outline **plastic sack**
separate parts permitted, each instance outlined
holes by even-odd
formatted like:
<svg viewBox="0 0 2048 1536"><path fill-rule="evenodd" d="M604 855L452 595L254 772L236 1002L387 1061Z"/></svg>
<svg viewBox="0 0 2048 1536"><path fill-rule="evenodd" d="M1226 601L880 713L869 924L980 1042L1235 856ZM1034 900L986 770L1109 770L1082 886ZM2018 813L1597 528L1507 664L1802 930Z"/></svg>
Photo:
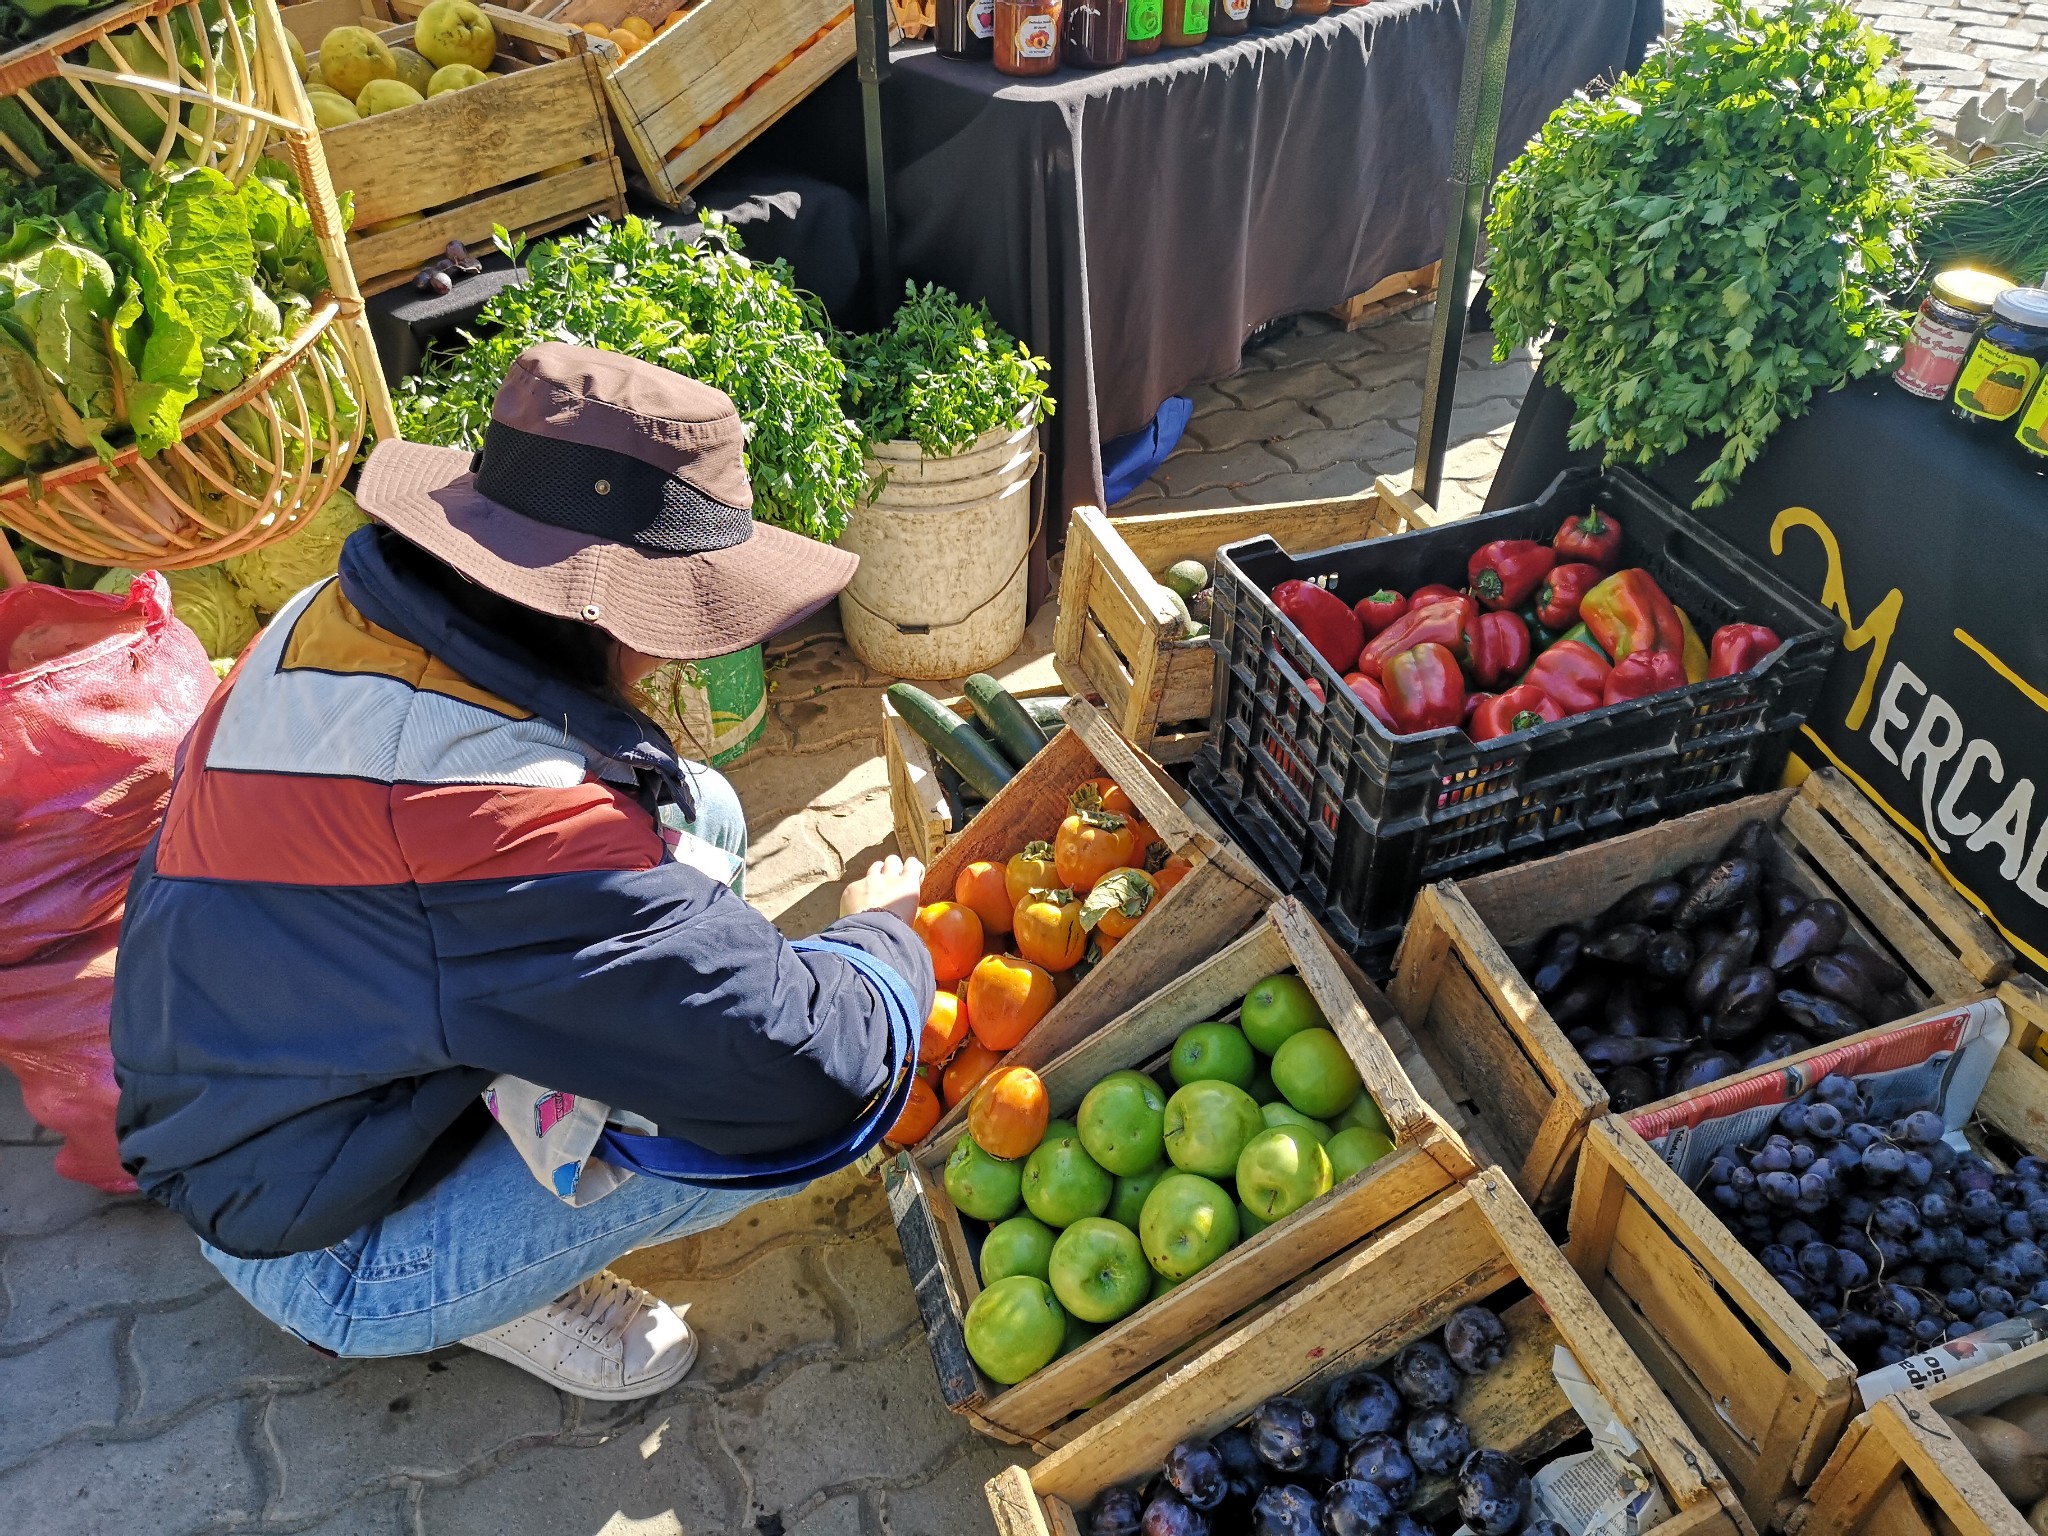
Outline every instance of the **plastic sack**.
<svg viewBox="0 0 2048 1536"><path fill-rule="evenodd" d="M216 676L197 637L172 615L168 582L156 572L135 577L126 596L74 591L33 583L0 591L0 1061L21 1079L26 1107L38 1122L66 1138L55 1165L66 1176L117 1193L135 1188L116 1155L114 1124L117 1097L108 1037L115 948L128 880L168 801L176 753L216 687Z"/></svg>

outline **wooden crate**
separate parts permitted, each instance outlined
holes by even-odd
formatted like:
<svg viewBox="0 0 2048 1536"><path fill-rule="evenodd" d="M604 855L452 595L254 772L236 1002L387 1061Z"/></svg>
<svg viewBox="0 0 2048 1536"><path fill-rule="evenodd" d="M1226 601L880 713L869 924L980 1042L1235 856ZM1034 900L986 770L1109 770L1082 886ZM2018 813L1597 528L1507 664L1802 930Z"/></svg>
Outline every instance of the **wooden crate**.
<svg viewBox="0 0 2048 1536"><path fill-rule="evenodd" d="M1149 1384L1148 1390L1031 1468L1011 1467L986 1485L996 1527L1003 1536L1073 1536L1078 1514L1105 1488L1150 1477L1174 1442L1228 1428L1265 1398L1284 1392L1312 1396L1339 1374L1378 1362L1439 1327L1451 1312L1519 1282L1529 1293L1503 1310L1512 1343L1504 1363L1472 1386L1458 1408L1479 1441L1535 1463L1582 1428L1551 1374L1552 1348L1563 1343L1644 1448L1675 1518L1656 1529L1674 1536L1733 1536L1753 1530L1722 1474L1558 1253L1501 1169L1487 1168L1441 1200L1350 1251L1248 1323Z"/></svg>
<svg viewBox="0 0 2048 1536"><path fill-rule="evenodd" d="M1560 923L1596 916L1629 889L1715 855L1746 819L1762 818L1776 825L1778 874L1843 903L1859 936L1902 960L1916 1003L1946 1003L1978 994L2012 972L2013 955L1992 929L1847 781L1830 768L1811 775L1800 786L1715 806L1611 840L1420 892L1398 956L1389 995L1429 1046L1453 1094L1472 1103L1531 1204L1546 1212L1568 1199L1575 1156L1587 1125L1608 1111L1607 1094L1508 955Z"/></svg>
<svg viewBox="0 0 2048 1536"><path fill-rule="evenodd" d="M1293 553L1433 526L1435 513L1384 485L1352 497L1222 510L1197 510L1111 518L1096 508L1077 508L1068 527L1054 646L1058 673L1073 693L1098 697L1125 737L1163 763L1192 760L1209 731L1216 659L1207 639L1181 637L1179 618L1156 578L1180 559L1195 559L1212 568L1219 547L1268 533Z"/></svg>
<svg viewBox="0 0 2048 1536"><path fill-rule="evenodd" d="M1857 1369L1727 1228L1618 1114L1588 1126L1573 1194L1566 1254L1728 1476L1759 1526L1788 1519L1840 1439L1854 1407ZM2022 1048L2048 1025L2048 992L2030 978L2017 976L1996 991L2014 1027L1975 1109L1978 1121L2035 1155L2048 1155L2048 1074ZM1737 1079L1782 1070L1769 1066ZM1839 1042L1806 1055L1840 1048Z"/></svg>
<svg viewBox="0 0 2048 1536"><path fill-rule="evenodd" d="M604 84L620 133L650 194L672 206L855 55L854 7L850 0L567 0L548 14L571 27L592 23L614 28L629 16L638 16L657 29L656 39L628 56L605 43Z"/></svg>
<svg viewBox="0 0 2048 1536"><path fill-rule="evenodd" d="M947 1405L993 1436L1043 1446L1061 1442L1085 1407L1341 1250L1456 1185L1475 1167L1458 1136L1413 1085L1380 1023L1393 1020L1377 990L1349 979L1317 924L1297 902L1282 898L1246 934L1178 973L1161 967L1152 976L1176 978L1042 1068L1054 1117L1070 1117L1088 1089L1115 1069L1155 1069L1182 1029L1200 1021L1234 1017L1239 1000L1262 978L1292 968L1310 988L1387 1120L1396 1150L1023 1382L1004 1389L981 1375L965 1349L963 1316L981 1289L962 1222L943 1189L942 1169L962 1130L957 1123L896 1160L887 1171L891 1205Z"/></svg>
<svg viewBox="0 0 2048 1536"><path fill-rule="evenodd" d="M1354 295L1328 312L1349 331L1355 331L1382 319L1398 315L1435 300L1441 263L1431 263L1423 268L1393 274L1362 293Z"/></svg>
<svg viewBox="0 0 2048 1536"><path fill-rule="evenodd" d="M889 784L892 819L900 853L932 866L956 830L958 819L941 783L934 754L928 744L910 729L885 695L883 702L885 761ZM1006 690L1019 700L1064 694L1064 688L1055 675L1035 686L1005 684ZM967 721L975 721L970 705L958 698L940 700Z"/></svg>
<svg viewBox="0 0 2048 1536"><path fill-rule="evenodd" d="M486 3L501 48L495 66L504 76L420 104L322 131L321 140L335 188L354 194L354 219L347 247L359 282L371 293L403 283L452 240L487 247L495 225L525 236L550 231L593 215L624 216L624 175L613 145L595 42L573 28ZM335 0L312 0L281 13L310 53L343 15ZM415 18L426 0L395 0L393 20L365 7L354 17L393 46L411 46Z"/></svg>
<svg viewBox="0 0 2048 1536"><path fill-rule="evenodd" d="M2016 1396L2048 1392L2048 1340L1936 1385L1887 1398L1854 1420L1788 1526L1798 1536L2009 1536L2035 1536L2023 1512L2014 1506L1949 1429L1944 1417L1986 1413Z"/></svg>

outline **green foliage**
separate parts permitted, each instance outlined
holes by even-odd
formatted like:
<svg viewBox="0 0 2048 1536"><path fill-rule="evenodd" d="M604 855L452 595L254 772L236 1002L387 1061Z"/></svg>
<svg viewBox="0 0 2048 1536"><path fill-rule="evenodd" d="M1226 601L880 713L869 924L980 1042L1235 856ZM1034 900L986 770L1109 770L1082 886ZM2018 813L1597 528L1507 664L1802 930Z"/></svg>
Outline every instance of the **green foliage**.
<svg viewBox="0 0 2048 1536"><path fill-rule="evenodd" d="M846 398L849 411L871 441L914 440L932 457L962 452L984 433L1024 421L1034 426L1051 415L1054 407L1041 376L1050 366L998 327L983 304L970 304L938 285L905 284L906 296L888 329L875 334L841 336L838 346L847 368Z"/></svg>
<svg viewBox="0 0 2048 1536"><path fill-rule="evenodd" d="M2015 148L1968 168L1956 167L1919 188L1919 208L1926 222L1917 241L1921 263L1920 280L1912 286L1916 290L1939 271L1956 266L1973 266L2024 284L2036 282L2048 268L2048 144Z"/></svg>
<svg viewBox="0 0 2048 1536"><path fill-rule="evenodd" d="M1883 366L1903 335L1904 320L1887 299L1910 263L1911 177L1934 163L1908 80L1878 75L1893 47L1836 0L1795 0L1773 9L1720 0L1708 18L1688 23L1606 97L1567 101L1497 184L1488 221L1492 310L1499 352L1547 336L1544 371L1576 401L1572 446L1604 448L1610 462L1654 463L1704 436L1724 439L1695 506L1720 503L1778 426L1804 411L1812 395Z"/></svg>
<svg viewBox="0 0 2048 1536"><path fill-rule="evenodd" d="M462 347L430 361L424 374L404 381L395 403L403 436L414 441L479 446L493 398L514 357L544 340L560 340L632 355L714 385L731 397L746 428L748 467L760 519L827 541L837 536L864 486L860 436L839 405L845 372L821 334L829 324L815 298L798 291L786 262L750 262L730 228L709 218L700 245L662 238L642 219L633 216L619 223L597 223L588 234L525 248L499 231L499 245L528 264L525 282L502 290L479 312L480 335L464 335Z"/></svg>

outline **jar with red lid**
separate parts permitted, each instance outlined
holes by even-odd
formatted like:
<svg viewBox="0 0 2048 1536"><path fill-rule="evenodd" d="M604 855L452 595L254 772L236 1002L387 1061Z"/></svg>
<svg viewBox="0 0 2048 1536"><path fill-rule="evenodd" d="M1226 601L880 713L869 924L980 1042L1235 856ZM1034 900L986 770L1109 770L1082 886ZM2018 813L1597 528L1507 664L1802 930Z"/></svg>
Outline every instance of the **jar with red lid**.
<svg viewBox="0 0 2048 1536"><path fill-rule="evenodd" d="M995 65L998 71L1012 76L1035 77L1053 73L1058 69L1064 5L1062 0L995 0Z"/></svg>
<svg viewBox="0 0 2048 1536"><path fill-rule="evenodd" d="M1112 67L1124 63L1127 54L1128 0L1067 0L1063 47L1064 61L1070 66L1089 69Z"/></svg>
<svg viewBox="0 0 2048 1536"><path fill-rule="evenodd" d="M1162 47L1165 0L1128 0L1127 56L1140 57L1156 53Z"/></svg>

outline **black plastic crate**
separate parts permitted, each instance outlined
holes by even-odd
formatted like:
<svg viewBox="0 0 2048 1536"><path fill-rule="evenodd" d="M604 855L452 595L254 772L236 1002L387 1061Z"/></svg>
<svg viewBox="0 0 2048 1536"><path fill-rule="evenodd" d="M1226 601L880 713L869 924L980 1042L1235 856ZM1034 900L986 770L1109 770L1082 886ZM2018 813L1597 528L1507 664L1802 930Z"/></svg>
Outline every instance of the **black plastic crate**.
<svg viewBox="0 0 2048 1536"><path fill-rule="evenodd" d="M1242 834L1280 887L1314 905L1333 934L1370 967L1393 951L1414 895L1423 884L1586 842L1774 784L1839 645L1841 622L1625 470L1567 470L1533 503L1431 529L1292 556L1267 536L1227 546L1216 558L1211 619L1217 674L1210 734L1192 774L1201 796ZM1550 540L1563 520L1595 506L1614 514L1625 530L1622 564L1647 568L1705 640L1724 622L1767 623L1784 643L1753 670L1618 704L1479 745L1457 728L1397 738L1369 713L1267 595L1283 579L1316 581L1349 603L1385 586L1404 591L1435 580L1462 588L1469 554L1494 539Z"/></svg>

